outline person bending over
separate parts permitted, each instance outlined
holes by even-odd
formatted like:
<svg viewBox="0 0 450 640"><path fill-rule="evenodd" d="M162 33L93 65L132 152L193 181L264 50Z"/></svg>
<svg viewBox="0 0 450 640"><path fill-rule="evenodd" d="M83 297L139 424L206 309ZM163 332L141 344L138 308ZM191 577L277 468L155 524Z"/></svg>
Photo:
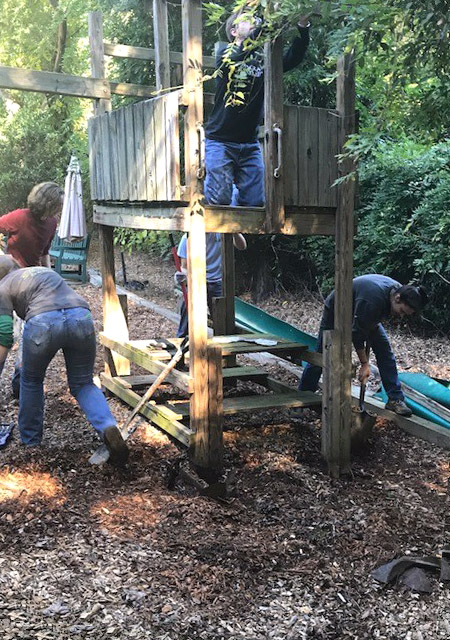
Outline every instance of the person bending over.
<svg viewBox="0 0 450 640"><path fill-rule="evenodd" d="M43 434L44 414L44 399L43 382L48 365L59 350L63 351L70 391L77 401L85 415L107 447L113 464L123 464L127 460L128 450L102 392L93 384L93 370L96 352L96 342L94 326L88 303L71 289L57 273L44 267L23 268L10 256L0 256L0 374L3 369L6 358L13 339L12 311L25 321L23 337L23 360L21 374L18 424L22 443L28 447L40 446Z"/></svg>
<svg viewBox="0 0 450 640"><path fill-rule="evenodd" d="M376 274L357 276L353 281L353 313L352 340L360 362L359 381L364 382L369 378L370 368L365 348L365 342L369 345L375 355L382 382L388 397L386 408L404 416L410 416L412 412L406 405L398 375L396 360L388 338L381 321L389 316L398 317L410 316L421 311L429 298L423 286L403 285L387 276ZM335 291L326 298L318 336L317 351L322 352L323 331L334 329L334 311ZM316 391L322 369L318 366L307 364L299 384L299 390Z"/></svg>
<svg viewBox="0 0 450 640"><path fill-rule="evenodd" d="M0 233L8 234L7 248L6 252L14 257L21 267L40 266L51 267L49 252L52 241L56 231L58 219L62 211L64 192L55 182L44 182L34 186L27 197L27 209L17 209L0 217Z"/></svg>

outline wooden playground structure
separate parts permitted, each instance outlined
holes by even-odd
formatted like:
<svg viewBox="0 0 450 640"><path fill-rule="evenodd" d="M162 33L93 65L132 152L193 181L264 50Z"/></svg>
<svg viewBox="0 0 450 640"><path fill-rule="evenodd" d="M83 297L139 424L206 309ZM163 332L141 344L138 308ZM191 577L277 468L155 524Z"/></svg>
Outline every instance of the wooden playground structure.
<svg viewBox="0 0 450 640"><path fill-rule="evenodd" d="M141 397L133 391L130 360L154 375L161 373L170 357L170 350L155 344L155 340L133 341L128 335L126 320L114 283L113 229L117 227L188 232L189 371L173 370L167 380L186 396L185 401L146 404L142 412L162 429L190 449L191 460L200 474L210 478L220 475L223 459L223 414L279 407L306 407L322 403L323 427L322 451L334 476L350 469L351 387L351 322L355 182L351 179L332 186L336 179L354 171L351 160L336 161L348 136L355 131L354 61L348 54L338 62L336 110L282 104L282 39L265 45L265 91L264 142L266 206L260 207L208 206L203 199L204 157L204 104L212 98L203 92L203 67L215 65L213 58L203 57L201 6L200 0L182 0L183 53L169 51L167 1L154 2L155 49L144 49L103 42L101 14L90 14L90 41L93 78L105 80L105 55L156 60L157 97L111 111L111 100L96 99L95 117L89 121L90 170L95 222L99 224L102 252L102 275L104 302L104 331L99 338L108 351L107 368L101 379L104 386L134 407ZM259 234L334 235L335 241L336 329L326 335L324 355L308 352L306 345L273 336L263 336L272 346L258 344L261 334L236 336L234 309L234 270L232 233ZM309 361L324 365L323 396L294 389L271 377L261 368L236 365L236 355L265 350L294 362ZM223 234L223 297L216 300L213 338L208 338L205 251L205 231ZM265 394L224 399L223 385L237 379L252 380L268 390ZM170 64L183 68L183 88L170 90ZM184 126L184 159L180 154L182 122ZM165 336L171 345L178 345L177 339Z"/></svg>
<svg viewBox="0 0 450 640"><path fill-rule="evenodd" d="M335 180L354 173L355 168L350 158L337 160L349 135L355 132L355 64L351 53L338 60L336 110L282 104L282 39L265 44L265 110L263 132L265 167L265 207L206 206L203 196L204 160L204 107L213 97L203 92L203 68L214 68L214 59L202 53L202 4L200 0L181 0L183 52L169 51L167 0L153 0L154 50L104 42L101 13L89 13L89 36L91 55L91 79L62 74L0 67L0 87L75 96L95 100L95 115L89 123L90 177L95 221L98 225L101 248L104 330L100 338L106 349L106 365L102 380L105 387L134 407L141 397L132 389L136 379L129 374L132 361L154 376L163 371L171 357L170 345L178 345L177 338L166 337L169 349L151 339L140 341L130 340L126 319L126 303L116 293L113 241L114 227L188 232L189 346L189 371L174 369L166 379L186 397L182 402L146 403L140 412L190 450L190 459L203 477L218 477L223 463L223 414L279 407L302 407L322 404L322 452L333 476L350 471L352 293L355 179ZM257 334L236 335L234 307L234 267L232 233L254 234L327 235L335 237L335 266L336 314L334 331L324 333L324 355L308 351L306 345L273 336ZM323 395L300 392L271 377L261 368L237 365L236 356L257 351L273 353L293 362L306 361L324 366ZM213 338L208 338L205 250L205 232L223 233L223 297L216 300ZM109 82L105 75L105 55L155 61L157 86L153 87ZM250 380L266 388L266 393L244 397L224 398L223 386L239 379ZM111 94L145 98L140 102L111 111ZM171 91L171 65L175 77L183 77L182 88ZM270 345L258 343L262 336Z"/></svg>

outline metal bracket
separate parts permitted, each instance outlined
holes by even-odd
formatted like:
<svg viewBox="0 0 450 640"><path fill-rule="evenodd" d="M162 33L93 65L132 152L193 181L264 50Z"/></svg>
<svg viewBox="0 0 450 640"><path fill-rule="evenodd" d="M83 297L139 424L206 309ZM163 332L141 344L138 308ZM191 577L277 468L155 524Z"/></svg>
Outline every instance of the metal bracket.
<svg viewBox="0 0 450 640"><path fill-rule="evenodd" d="M282 130L278 123L275 123L272 128L277 137L277 160L278 166L274 170L273 174L275 179L279 179L281 177L282 159Z"/></svg>
<svg viewBox="0 0 450 640"><path fill-rule="evenodd" d="M205 177L205 167L204 163L205 157L205 134L204 127L202 123L197 123L196 128L198 136L198 141L199 159L198 168L196 173L198 180L203 180Z"/></svg>

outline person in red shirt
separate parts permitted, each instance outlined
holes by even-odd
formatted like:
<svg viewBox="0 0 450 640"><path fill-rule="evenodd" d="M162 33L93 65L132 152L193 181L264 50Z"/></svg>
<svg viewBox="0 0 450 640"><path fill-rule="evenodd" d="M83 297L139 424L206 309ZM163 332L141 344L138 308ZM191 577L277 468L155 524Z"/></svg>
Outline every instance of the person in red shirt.
<svg viewBox="0 0 450 640"><path fill-rule="evenodd" d="M62 210L64 192L55 182L44 182L34 186L28 196L26 209L17 209L0 217L0 233L8 234L7 251L22 267L39 266L51 267L49 252L51 243L56 231L58 219Z"/></svg>

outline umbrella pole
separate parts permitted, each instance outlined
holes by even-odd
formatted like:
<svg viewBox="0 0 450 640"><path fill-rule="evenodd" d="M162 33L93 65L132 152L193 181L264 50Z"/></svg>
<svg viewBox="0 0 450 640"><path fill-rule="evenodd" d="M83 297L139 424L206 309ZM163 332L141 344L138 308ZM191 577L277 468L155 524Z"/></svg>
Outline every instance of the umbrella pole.
<svg viewBox="0 0 450 640"><path fill-rule="evenodd" d="M120 252L121 257L123 280L125 286L127 284L126 269L124 254L124 250Z"/></svg>

